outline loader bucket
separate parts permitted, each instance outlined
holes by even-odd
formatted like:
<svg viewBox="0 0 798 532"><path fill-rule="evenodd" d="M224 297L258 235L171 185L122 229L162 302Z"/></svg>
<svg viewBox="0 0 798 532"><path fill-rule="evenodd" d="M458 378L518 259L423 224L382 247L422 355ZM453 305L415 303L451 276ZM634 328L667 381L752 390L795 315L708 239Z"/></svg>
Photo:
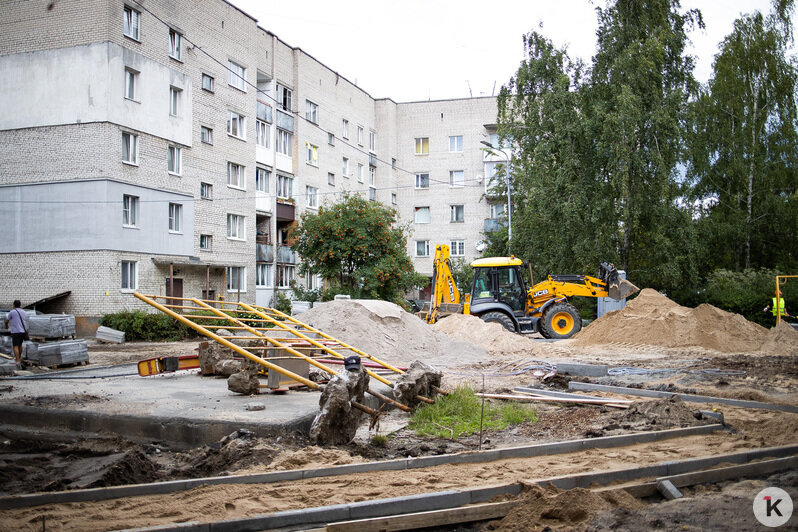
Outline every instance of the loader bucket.
<svg viewBox="0 0 798 532"><path fill-rule="evenodd" d="M617 284L608 284L608 296L615 300L620 300L638 292L639 288L629 281L619 278Z"/></svg>
<svg viewBox="0 0 798 532"><path fill-rule="evenodd" d="M608 296L615 300L621 300L639 291L639 288L625 279L621 279L616 268L613 264L602 262L600 268L598 277L607 284Z"/></svg>

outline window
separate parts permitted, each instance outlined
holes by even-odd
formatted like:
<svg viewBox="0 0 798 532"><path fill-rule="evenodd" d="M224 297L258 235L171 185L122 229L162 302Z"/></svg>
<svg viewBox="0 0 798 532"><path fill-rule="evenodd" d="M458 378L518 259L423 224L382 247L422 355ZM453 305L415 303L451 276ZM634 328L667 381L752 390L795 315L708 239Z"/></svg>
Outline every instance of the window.
<svg viewBox="0 0 798 532"><path fill-rule="evenodd" d="M279 84L276 85L277 99L277 105L279 109L290 112L292 109L292 91L288 88Z"/></svg>
<svg viewBox="0 0 798 532"><path fill-rule="evenodd" d="M140 14L141 13L125 5L123 13L123 34L128 37L139 40Z"/></svg>
<svg viewBox="0 0 798 532"><path fill-rule="evenodd" d="M246 85L245 81L246 77L246 69L242 66L228 59L228 85L240 90L246 92Z"/></svg>
<svg viewBox="0 0 798 532"><path fill-rule="evenodd" d="M214 78L208 74L203 73L201 80L202 85L202 89L209 92L214 92Z"/></svg>
<svg viewBox="0 0 798 532"><path fill-rule="evenodd" d="M170 44L169 53L170 57L177 60L181 60L182 35L176 31L170 28L169 35L169 40Z"/></svg>
<svg viewBox="0 0 798 532"><path fill-rule="evenodd" d="M294 279L295 270L294 266L284 265L277 265L277 282L279 288L290 288L291 284Z"/></svg>
<svg viewBox="0 0 798 532"><path fill-rule="evenodd" d="M168 171L170 174L179 175L181 174L181 170L182 148L175 146L168 146Z"/></svg>
<svg viewBox="0 0 798 532"><path fill-rule="evenodd" d="M182 205L175 203L169 203L169 231L172 232L179 233L182 228Z"/></svg>
<svg viewBox="0 0 798 532"><path fill-rule="evenodd" d="M334 146L334 140L335 138L333 133L328 133L328 144L332 146Z"/></svg>
<svg viewBox="0 0 798 532"><path fill-rule="evenodd" d="M227 165L227 185L236 188L245 189L244 174L244 167L236 163L228 162Z"/></svg>
<svg viewBox="0 0 798 532"><path fill-rule="evenodd" d="M318 105L308 100L306 100L306 119L314 124L318 124Z"/></svg>
<svg viewBox="0 0 798 532"><path fill-rule="evenodd" d="M201 129L201 142L208 144L213 144L213 129L206 126L201 126L200 131Z"/></svg>
<svg viewBox="0 0 798 532"><path fill-rule="evenodd" d="M349 160L347 157L343 157L342 160L342 175L347 178L350 177L349 170Z"/></svg>
<svg viewBox="0 0 798 532"><path fill-rule="evenodd" d="M358 182L363 183L364 181L364 166L362 163L358 163L357 168L357 176Z"/></svg>
<svg viewBox="0 0 798 532"><path fill-rule="evenodd" d="M181 89L174 87L170 87L169 92L169 112L170 116L178 116L179 114L180 97Z"/></svg>
<svg viewBox="0 0 798 532"><path fill-rule="evenodd" d="M286 199L292 197L293 189L293 178L277 174L277 192L278 197Z"/></svg>
<svg viewBox="0 0 798 532"><path fill-rule="evenodd" d="M227 266L226 269L226 288L228 292L246 292L246 267Z"/></svg>
<svg viewBox="0 0 798 532"><path fill-rule="evenodd" d="M372 201L376 201L376 188L372 186L370 187L369 188L369 200Z"/></svg>
<svg viewBox="0 0 798 532"><path fill-rule="evenodd" d="M256 120L256 144L265 148L269 148L269 136L270 126L265 122L260 120Z"/></svg>
<svg viewBox="0 0 798 532"><path fill-rule="evenodd" d="M396 169L396 159L392 157L391 162L392 169Z"/></svg>
<svg viewBox="0 0 798 532"><path fill-rule="evenodd" d="M137 135L123 131L122 136L122 147L123 151L122 158L123 162L131 164L137 164Z"/></svg>
<svg viewBox="0 0 798 532"><path fill-rule="evenodd" d="M460 223L464 222L464 205L450 205L450 223Z"/></svg>
<svg viewBox="0 0 798 532"><path fill-rule="evenodd" d="M490 219L496 219L504 216L506 207L505 204L490 204Z"/></svg>
<svg viewBox="0 0 798 532"><path fill-rule="evenodd" d="M335 176L333 173L329 172L328 173L328 185L334 186L335 184Z"/></svg>
<svg viewBox="0 0 798 532"><path fill-rule="evenodd" d="M231 239L245 240L245 217L240 215L232 214L227 214L227 237Z"/></svg>
<svg viewBox="0 0 798 532"><path fill-rule="evenodd" d="M205 182L201 182L200 189L200 195L202 199L212 200L213 196L213 185Z"/></svg>
<svg viewBox="0 0 798 532"><path fill-rule="evenodd" d="M311 144L306 142L306 151L307 157L306 162L313 166L318 166L318 146Z"/></svg>
<svg viewBox="0 0 798 532"><path fill-rule="evenodd" d="M414 214L414 222L419 224L424 223L430 223L430 210L428 206L423 207L415 207Z"/></svg>
<svg viewBox="0 0 798 532"><path fill-rule="evenodd" d="M277 128L276 145L276 152L286 155L291 156L292 140L292 134L284 129Z"/></svg>
<svg viewBox="0 0 798 532"><path fill-rule="evenodd" d="M415 189L425 189L429 188L429 173L419 173L415 175Z"/></svg>
<svg viewBox="0 0 798 532"><path fill-rule="evenodd" d="M307 206L311 208L318 208L318 188L310 186L306 186L306 190Z"/></svg>
<svg viewBox="0 0 798 532"><path fill-rule="evenodd" d="M363 140L364 130L362 126L357 126L357 141L358 145L362 146L363 144Z"/></svg>
<svg viewBox="0 0 798 532"><path fill-rule="evenodd" d="M369 171L369 185L371 186L375 186L376 176L376 168L370 166Z"/></svg>
<svg viewBox="0 0 798 532"><path fill-rule="evenodd" d="M271 172L263 168L256 167L255 178L255 189L260 192L267 193L269 192L269 184Z"/></svg>
<svg viewBox="0 0 798 532"><path fill-rule="evenodd" d="M245 116L232 111L228 111L227 130L228 134L237 138L245 139Z"/></svg>
<svg viewBox="0 0 798 532"><path fill-rule="evenodd" d="M212 251L212 236L205 234L201 234L199 240L199 244L200 250L207 251Z"/></svg>
<svg viewBox="0 0 798 532"><path fill-rule="evenodd" d="M121 261L121 289L131 291L137 289L137 263L134 261Z"/></svg>
<svg viewBox="0 0 798 532"><path fill-rule="evenodd" d="M369 147L370 151L375 152L376 150L376 132L374 131L370 131L369 134Z"/></svg>
<svg viewBox="0 0 798 532"><path fill-rule="evenodd" d="M419 155L422 154L429 154L429 138L415 138L415 154Z"/></svg>
<svg viewBox="0 0 798 532"><path fill-rule="evenodd" d="M272 287L272 265L267 263L258 263L256 266L256 287Z"/></svg>
<svg viewBox="0 0 798 532"><path fill-rule="evenodd" d="M422 240L420 241L416 241L416 257L428 257L430 250L429 240Z"/></svg>
<svg viewBox="0 0 798 532"><path fill-rule="evenodd" d="M343 119L342 122L342 138L347 139L349 138L349 122L347 119Z"/></svg>
<svg viewBox="0 0 798 532"><path fill-rule="evenodd" d="M307 286L308 290L317 290L321 289L323 279L321 275L308 275L307 280Z"/></svg>
<svg viewBox="0 0 798 532"><path fill-rule="evenodd" d="M450 187L464 187L464 172L461 170L457 171L450 171Z"/></svg>
<svg viewBox="0 0 798 532"><path fill-rule="evenodd" d="M456 152L463 152L463 136L449 136L449 151L453 153Z"/></svg>
<svg viewBox="0 0 798 532"><path fill-rule="evenodd" d="M453 240L450 242L451 256L465 256L464 247L464 240Z"/></svg>
<svg viewBox="0 0 798 532"><path fill-rule="evenodd" d="M138 214L139 198L131 195L123 195L123 226L130 227L136 227Z"/></svg>
<svg viewBox="0 0 798 532"><path fill-rule="evenodd" d="M126 67L125 73L124 98L131 100L136 100L137 87L138 83L138 72Z"/></svg>

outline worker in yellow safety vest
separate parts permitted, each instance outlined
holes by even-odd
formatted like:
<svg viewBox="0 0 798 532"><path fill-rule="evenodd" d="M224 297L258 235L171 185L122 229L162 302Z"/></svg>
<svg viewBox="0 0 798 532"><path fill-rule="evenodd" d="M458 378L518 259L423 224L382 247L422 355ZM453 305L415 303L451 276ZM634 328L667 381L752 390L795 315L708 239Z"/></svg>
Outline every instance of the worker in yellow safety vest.
<svg viewBox="0 0 798 532"><path fill-rule="evenodd" d="M786 310L784 298L782 297L782 293L779 289L776 292L776 297L772 297L772 305L767 306L764 310L769 311L776 317L778 312L781 316L781 317L790 316Z"/></svg>

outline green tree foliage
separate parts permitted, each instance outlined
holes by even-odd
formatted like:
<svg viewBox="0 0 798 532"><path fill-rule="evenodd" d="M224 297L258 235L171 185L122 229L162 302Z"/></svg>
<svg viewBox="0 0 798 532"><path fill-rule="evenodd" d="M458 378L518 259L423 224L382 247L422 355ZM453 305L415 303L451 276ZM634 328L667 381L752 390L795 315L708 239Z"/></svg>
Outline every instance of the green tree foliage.
<svg viewBox="0 0 798 532"><path fill-rule="evenodd" d="M703 258L706 265L737 270L754 267L794 267L798 265L798 138L796 130L796 61L786 55L792 40L792 19L793 1L774 2L774 11L766 16L758 12L746 15L735 21L733 30L722 42L714 63L713 75L694 104L695 121L691 140L691 175L695 180L695 195L705 208L699 226L707 252Z"/></svg>
<svg viewBox="0 0 798 532"><path fill-rule="evenodd" d="M707 279L705 292L701 296L701 300L728 311L744 315L748 319L767 327L775 326L775 316L769 311L764 311L765 307L772 304L772 299L775 293L775 276L784 273L768 269L747 269L738 272L722 269L717 269ZM787 310L792 315L798 314L798 280L789 280L781 288Z"/></svg>
<svg viewBox="0 0 798 532"><path fill-rule="evenodd" d="M196 337L196 332L169 316L160 312L150 313L140 311L125 311L104 315L100 321L100 325L125 332L126 341L178 341L190 337Z"/></svg>
<svg viewBox="0 0 798 532"><path fill-rule="evenodd" d="M291 247L304 259L300 269L303 273L318 274L335 281L347 292L362 297L397 300L401 291L408 289L419 283L419 276L414 272L411 260L406 251L406 233L397 223L396 212L377 202L368 201L357 195L347 195L341 202L328 206L322 206L317 213L306 212L302 217L300 225L293 233L295 240Z"/></svg>

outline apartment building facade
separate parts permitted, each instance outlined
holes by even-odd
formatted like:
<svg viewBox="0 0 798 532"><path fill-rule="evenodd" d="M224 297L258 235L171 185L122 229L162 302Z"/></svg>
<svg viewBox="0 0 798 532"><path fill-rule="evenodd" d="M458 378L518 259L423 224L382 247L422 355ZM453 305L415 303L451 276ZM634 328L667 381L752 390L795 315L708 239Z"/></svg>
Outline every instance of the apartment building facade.
<svg viewBox="0 0 798 532"><path fill-rule="evenodd" d="M258 25L255 19L223 0L63 0L57 3L33 0L7 3L0 17L7 31L0 33L0 210L6 237L0 240L0 289L8 301L18 298L25 304L69 292L68 296L52 301L46 310L95 317L114 311L142 308L131 292L242 301L269 306L277 290L289 291L292 282L317 289L323 280L297 276L298 257L288 247L290 231L304 212L312 212L347 193L357 193L395 207L411 231L407 249L419 272L431 275L431 256L437 243L452 244L454 257L478 258L484 230L493 229L501 211L485 193L501 157L487 154L480 143L495 131L496 99L481 98L401 103L373 97L325 65Z"/></svg>

